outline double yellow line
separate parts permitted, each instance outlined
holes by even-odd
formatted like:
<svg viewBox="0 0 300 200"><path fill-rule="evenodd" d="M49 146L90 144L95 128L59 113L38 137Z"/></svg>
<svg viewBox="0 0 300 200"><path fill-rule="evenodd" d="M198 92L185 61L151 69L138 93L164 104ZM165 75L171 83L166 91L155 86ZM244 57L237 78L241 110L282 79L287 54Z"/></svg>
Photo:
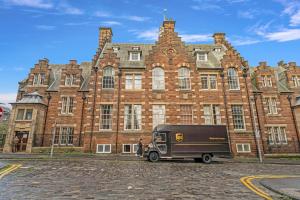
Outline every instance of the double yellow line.
<svg viewBox="0 0 300 200"><path fill-rule="evenodd" d="M242 177L240 180L245 186L258 195L262 197L267 200L272 200L272 197L268 194L254 185L251 181L254 179L262 179L266 178L266 179L289 178L293 178L300 177L300 176L296 176L278 175L259 175L257 176L250 176Z"/></svg>
<svg viewBox="0 0 300 200"><path fill-rule="evenodd" d="M13 165L9 165L9 167L2 171L0 171L0 179L1 179L8 174L17 169L21 167L23 165L19 164L11 164Z"/></svg>

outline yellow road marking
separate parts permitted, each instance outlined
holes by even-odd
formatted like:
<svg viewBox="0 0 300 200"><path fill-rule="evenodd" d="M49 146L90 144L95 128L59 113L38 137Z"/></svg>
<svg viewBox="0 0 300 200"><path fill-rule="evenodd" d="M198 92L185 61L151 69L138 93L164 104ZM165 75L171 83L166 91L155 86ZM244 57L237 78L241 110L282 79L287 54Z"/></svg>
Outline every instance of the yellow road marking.
<svg viewBox="0 0 300 200"><path fill-rule="evenodd" d="M21 167L23 165L18 164L14 164L12 165L6 169L0 172L0 179L1 179L6 175L17 169Z"/></svg>
<svg viewBox="0 0 300 200"><path fill-rule="evenodd" d="M256 176L250 176L242 177L240 180L246 187L255 193L263 198L268 200L272 200L272 197L268 194L254 185L251 181L254 179L258 179L269 178L273 179L278 178L293 178L300 177L300 176L294 175L296 176L279 175L260 175Z"/></svg>

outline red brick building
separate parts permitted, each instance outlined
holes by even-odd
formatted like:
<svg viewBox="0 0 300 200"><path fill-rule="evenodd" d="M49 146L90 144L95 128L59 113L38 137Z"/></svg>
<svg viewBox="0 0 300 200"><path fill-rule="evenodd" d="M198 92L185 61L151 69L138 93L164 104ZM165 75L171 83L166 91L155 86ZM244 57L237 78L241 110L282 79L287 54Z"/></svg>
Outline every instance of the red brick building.
<svg viewBox="0 0 300 200"><path fill-rule="evenodd" d="M100 153L134 153L139 138L143 138L145 143L150 141L152 129L159 124L223 124L227 126L232 151L234 155L256 155L259 147L264 154L275 153L300 153L299 128L300 118L297 114L296 97L300 96L300 67L292 62L288 64L281 62L275 67L270 67L263 61L256 67L250 67L247 62L226 39L224 33L214 33L214 44L185 44L175 31L175 22L171 20L166 20L161 27L159 37L155 44L135 44L125 43L121 44L112 42L112 30L108 28L100 28L99 39L99 48L91 62L77 63L74 59L68 64L59 65L50 63L47 59L40 60L31 70L27 78L20 82L17 101L13 106L13 110L10 121L10 133L7 138L4 151L12 151L14 137L16 143L26 143L32 146L25 148L29 153L32 147L49 147L54 137L54 144L63 147L83 147L83 150ZM27 134L26 140L16 138L16 132ZM22 123L27 124L27 129L22 128ZM36 123L37 119L43 123Z"/></svg>

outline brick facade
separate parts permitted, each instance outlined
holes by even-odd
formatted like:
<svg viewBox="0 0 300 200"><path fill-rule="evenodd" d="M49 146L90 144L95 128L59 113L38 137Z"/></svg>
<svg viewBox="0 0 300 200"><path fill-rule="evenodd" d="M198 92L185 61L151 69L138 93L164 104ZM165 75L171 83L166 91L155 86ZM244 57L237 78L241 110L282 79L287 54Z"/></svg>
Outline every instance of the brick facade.
<svg viewBox="0 0 300 200"><path fill-rule="evenodd" d="M47 108L44 116L45 128L38 133L33 144L37 146L50 146L54 127L68 127L72 130L72 139L69 144L62 138L62 145L82 146L86 152L97 152L97 144L109 144L111 153L123 153L123 144L133 146L140 138L144 138L144 144L150 142L154 119L154 107L160 107L163 114L161 120L168 124L206 124L208 107L215 109L212 113L212 120L220 117L219 123L227 126L233 156L253 156L258 154L257 145L265 153L295 153L300 151L299 138L295 121L299 118L293 117L293 108L296 97L300 95L300 87L294 86L292 75L300 74L300 68L293 62L286 64L280 62L276 68L267 66L267 62L262 62L256 67L252 68L225 38L225 34L221 33L214 34L214 44L208 45L189 45L184 43L175 31L175 22L171 20L163 22L158 40L155 44L120 44L112 43L112 30L108 28L100 28L99 48L91 63L78 63L72 59L68 65L50 65L47 60L42 60L31 70L27 79L21 82L17 100L21 100L23 94L36 91L43 96ZM157 68L163 76L164 87L155 88L156 84L153 77ZM46 76L43 84L38 86L33 84L34 74L42 73ZM241 128L237 128L237 109L241 109ZM205 78L200 77L206 77L216 85L206 89ZM250 149L241 153L241 145L249 145ZM273 113L269 114L268 106L271 101L276 105L271 108ZM72 84L66 84L69 75L73 75ZM277 129L280 133L280 141L276 140ZM59 128L58 135L68 130ZM188 72L182 80L181 71ZM260 137L255 137L255 130L260 133ZM264 80L269 82L268 88L264 84ZM197 56L203 56L204 60L199 60ZM136 130L132 130L131 123L135 126ZM133 55L137 56L138 60L133 60ZM138 84L134 89L131 84ZM133 114L126 115L130 110ZM10 123L14 123L13 116ZM141 108L141 116L138 114ZM103 111L108 108L112 110ZM136 81L133 77L138 77ZM102 125L107 122L107 126Z"/></svg>

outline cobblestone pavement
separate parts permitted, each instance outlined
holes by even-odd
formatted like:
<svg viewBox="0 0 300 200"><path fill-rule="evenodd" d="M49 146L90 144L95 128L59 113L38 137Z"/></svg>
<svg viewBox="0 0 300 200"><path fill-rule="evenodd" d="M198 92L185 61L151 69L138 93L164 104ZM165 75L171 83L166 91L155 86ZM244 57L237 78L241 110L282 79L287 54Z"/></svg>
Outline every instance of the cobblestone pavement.
<svg viewBox="0 0 300 200"><path fill-rule="evenodd" d="M244 176L268 174L281 175L281 174L290 175L300 174L300 165L289 165L223 162L216 162L208 165L201 163L195 163L191 161L163 161L156 163L152 163L145 161L129 161L107 160L81 159L75 159L71 160L65 160L7 161L5 162L19 163L24 166L0 180L0 199L89 199L240 199L261 199L257 195L241 184L239 179ZM274 199L282 199L278 195Z"/></svg>

